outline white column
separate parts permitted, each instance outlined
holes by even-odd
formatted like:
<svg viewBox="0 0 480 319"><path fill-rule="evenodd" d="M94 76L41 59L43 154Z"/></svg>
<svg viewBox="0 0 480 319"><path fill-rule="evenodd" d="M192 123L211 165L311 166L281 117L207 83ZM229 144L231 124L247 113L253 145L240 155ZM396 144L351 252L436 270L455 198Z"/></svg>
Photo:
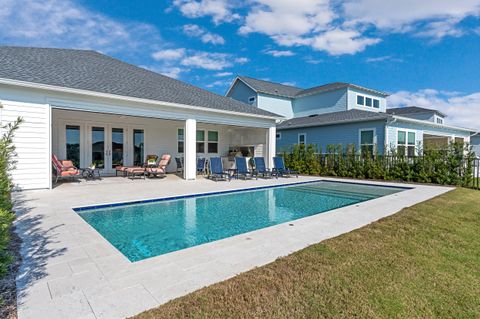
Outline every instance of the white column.
<svg viewBox="0 0 480 319"><path fill-rule="evenodd" d="M269 128L267 134L267 164L269 168L273 168L273 157L276 156L276 126L274 125Z"/></svg>
<svg viewBox="0 0 480 319"><path fill-rule="evenodd" d="M187 180L196 180L196 119L188 119L185 121L184 160L184 178Z"/></svg>

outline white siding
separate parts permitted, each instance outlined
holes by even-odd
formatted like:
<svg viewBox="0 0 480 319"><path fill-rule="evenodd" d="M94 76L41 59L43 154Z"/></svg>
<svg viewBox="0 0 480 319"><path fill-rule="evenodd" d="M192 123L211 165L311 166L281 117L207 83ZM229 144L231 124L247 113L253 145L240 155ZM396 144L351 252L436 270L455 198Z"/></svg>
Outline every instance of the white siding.
<svg viewBox="0 0 480 319"><path fill-rule="evenodd" d="M50 106L46 104L23 103L8 101L1 101L3 106L0 110L0 117L2 126L14 121L17 117L21 116L24 120L14 137L14 143L16 147L16 155L14 159L16 162L16 169L10 173L16 188L21 189L26 189L49 188L51 183L50 146Z"/></svg>

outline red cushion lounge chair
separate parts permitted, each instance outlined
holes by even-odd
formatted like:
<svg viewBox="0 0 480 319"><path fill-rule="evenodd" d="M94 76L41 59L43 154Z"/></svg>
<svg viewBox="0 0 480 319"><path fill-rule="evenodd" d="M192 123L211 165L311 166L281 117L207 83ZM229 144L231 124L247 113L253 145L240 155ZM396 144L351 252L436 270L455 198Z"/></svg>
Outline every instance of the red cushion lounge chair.
<svg viewBox="0 0 480 319"><path fill-rule="evenodd" d="M152 165L155 166L157 165L157 161L158 157L157 155L147 155L146 158L146 162L141 166L118 166L115 168L116 174L116 176L118 176L118 172L121 172L124 177L128 177L132 179L137 176L141 177L145 177L145 168Z"/></svg>
<svg viewBox="0 0 480 319"><path fill-rule="evenodd" d="M163 154L160 160L156 166L147 166L146 171L147 176L156 177L160 175L165 175L166 173L166 169L169 164L171 159L171 155L167 154Z"/></svg>
<svg viewBox="0 0 480 319"><path fill-rule="evenodd" d="M60 161L55 154L52 154L52 163L54 168L55 176L56 174L55 184L57 183L59 178L71 178L73 179L77 177L81 176L81 171L80 173L79 169L74 166L72 161L68 160L64 160Z"/></svg>

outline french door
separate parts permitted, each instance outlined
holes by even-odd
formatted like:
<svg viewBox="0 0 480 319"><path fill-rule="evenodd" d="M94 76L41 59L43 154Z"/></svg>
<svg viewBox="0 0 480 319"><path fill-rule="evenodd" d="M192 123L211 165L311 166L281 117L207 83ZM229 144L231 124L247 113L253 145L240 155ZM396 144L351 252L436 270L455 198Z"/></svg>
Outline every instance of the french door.
<svg viewBox="0 0 480 319"><path fill-rule="evenodd" d="M128 154L127 149L127 129L123 126L107 124L105 125L95 125L88 126L87 151L87 162L93 164L105 174L111 174L115 172L115 167L119 166L126 165L127 158Z"/></svg>

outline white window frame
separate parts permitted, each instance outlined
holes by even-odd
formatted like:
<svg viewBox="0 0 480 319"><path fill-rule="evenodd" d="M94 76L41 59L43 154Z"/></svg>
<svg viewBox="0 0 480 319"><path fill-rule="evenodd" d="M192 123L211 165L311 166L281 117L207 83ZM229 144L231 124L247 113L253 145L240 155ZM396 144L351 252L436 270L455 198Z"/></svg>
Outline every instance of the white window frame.
<svg viewBox="0 0 480 319"><path fill-rule="evenodd" d="M359 106L365 108L379 110L381 107L380 98L375 97L371 95L368 95L360 93L356 93L355 98L355 102L356 106ZM366 98L370 98L372 100L372 104L371 106L367 106L366 103ZM364 104L358 104L358 96L362 96L363 98ZM379 104L379 106L378 108L374 107L374 100L377 100Z"/></svg>
<svg viewBox="0 0 480 319"><path fill-rule="evenodd" d="M306 145L307 143L307 134L303 132L304 133L298 133L297 139L297 143L300 145L301 144L300 141L300 136L304 135L302 136L304 136L304 140L303 144Z"/></svg>
<svg viewBox="0 0 480 319"><path fill-rule="evenodd" d="M397 152L398 154L398 149L399 145L404 146L406 147L405 152L405 156L408 156L408 147L413 145L408 144L408 135L409 133L413 133L415 134L415 138L413 146L414 148L414 156L417 156L418 154L416 144L417 138L417 134L418 134L416 130L408 129L397 128L396 132L395 149ZM401 144L398 144L398 136L400 131L406 133L406 136L405 145Z"/></svg>
<svg viewBox="0 0 480 319"><path fill-rule="evenodd" d="M361 142L361 138L362 132L367 131L373 131L373 145L372 143L373 148L373 152L375 152L375 148L377 144L377 135L376 128L363 128L358 130L358 140L359 150L360 154L362 150L362 145L371 145L369 144L362 144Z"/></svg>
<svg viewBox="0 0 480 319"><path fill-rule="evenodd" d="M365 107L365 95L363 94L356 93L355 100L356 105L359 106ZM358 96L362 96L363 98L363 100L364 104L359 104L358 101Z"/></svg>
<svg viewBox="0 0 480 319"><path fill-rule="evenodd" d="M177 127L176 134L177 141L177 145L176 152L179 154L184 154L185 150L185 128L183 127ZM179 139L179 135L178 133L181 128L183 131L183 141L180 141ZM178 149L179 142L183 142L183 152L179 152Z"/></svg>
<svg viewBox="0 0 480 319"><path fill-rule="evenodd" d="M283 137L282 136L281 132L276 132L276 140L279 140Z"/></svg>
<svg viewBox="0 0 480 319"><path fill-rule="evenodd" d="M212 130L208 129L206 131L205 140L206 138L205 144L206 142L205 154L218 154L219 152L219 147L220 135L219 131L215 130ZM210 143L212 144L216 143L217 145L217 152L213 153L210 153L208 150L208 146ZM209 141L208 136L210 132L216 132L217 134L217 141Z"/></svg>
<svg viewBox="0 0 480 319"><path fill-rule="evenodd" d="M252 104L256 102L256 96L250 96L248 99L248 103L251 104Z"/></svg>

